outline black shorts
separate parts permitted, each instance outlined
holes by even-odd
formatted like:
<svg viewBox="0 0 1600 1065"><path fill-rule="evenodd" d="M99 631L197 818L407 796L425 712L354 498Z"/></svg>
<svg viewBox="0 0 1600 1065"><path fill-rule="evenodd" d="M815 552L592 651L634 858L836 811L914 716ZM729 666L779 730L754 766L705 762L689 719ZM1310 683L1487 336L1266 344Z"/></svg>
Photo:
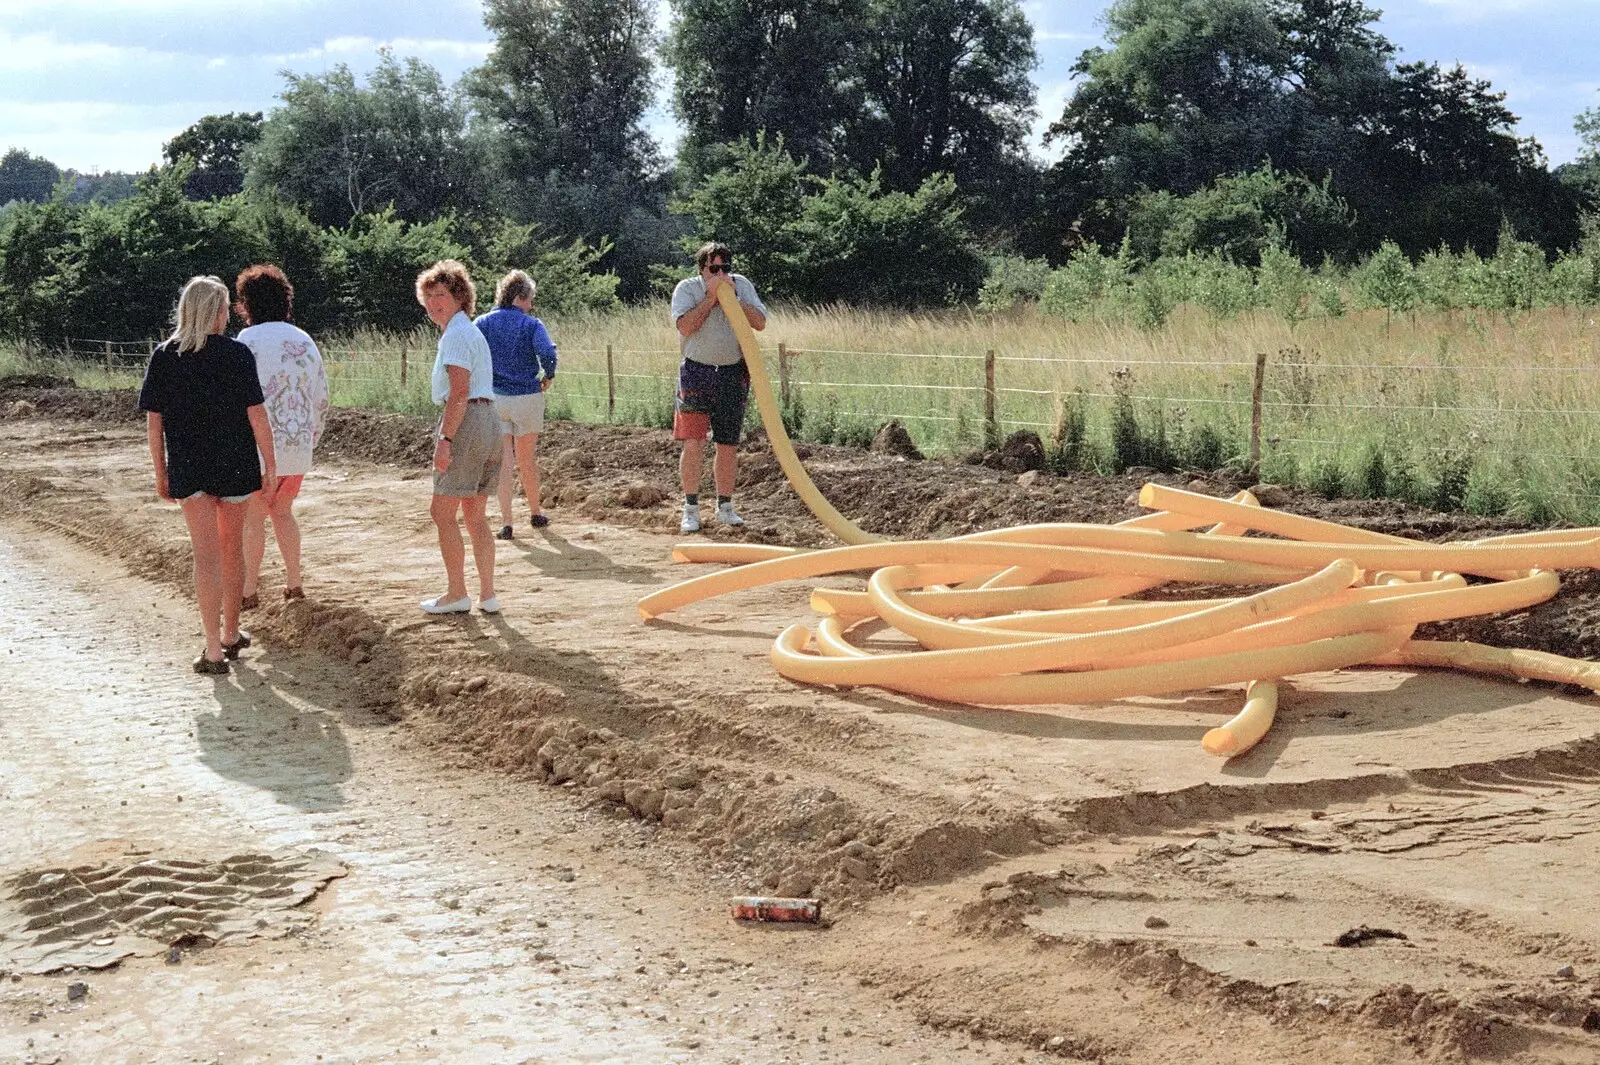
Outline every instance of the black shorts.
<svg viewBox="0 0 1600 1065"><path fill-rule="evenodd" d="M704 439L709 432L714 443L737 446L740 442L750 383L749 371L743 360L728 366L715 366L684 359L680 366L674 418L674 438L679 440Z"/></svg>

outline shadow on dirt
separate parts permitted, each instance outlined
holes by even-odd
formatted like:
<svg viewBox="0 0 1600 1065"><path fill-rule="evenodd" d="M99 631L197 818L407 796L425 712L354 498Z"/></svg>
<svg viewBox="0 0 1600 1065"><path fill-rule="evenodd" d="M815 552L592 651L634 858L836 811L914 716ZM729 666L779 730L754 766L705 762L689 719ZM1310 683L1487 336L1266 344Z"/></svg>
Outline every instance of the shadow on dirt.
<svg viewBox="0 0 1600 1065"><path fill-rule="evenodd" d="M306 812L323 812L341 809L347 801L338 786L354 775L348 747L336 714L321 709L305 708L289 701L263 675L237 663L232 679L218 679L213 690L219 712L198 714L195 724L201 762L223 777L268 791L280 802Z"/></svg>
<svg viewBox="0 0 1600 1065"><path fill-rule="evenodd" d="M545 528L531 537L521 535L507 545L519 552L541 575L554 578L613 580L630 584L660 584L662 576L648 567L618 563L599 549L582 547Z"/></svg>

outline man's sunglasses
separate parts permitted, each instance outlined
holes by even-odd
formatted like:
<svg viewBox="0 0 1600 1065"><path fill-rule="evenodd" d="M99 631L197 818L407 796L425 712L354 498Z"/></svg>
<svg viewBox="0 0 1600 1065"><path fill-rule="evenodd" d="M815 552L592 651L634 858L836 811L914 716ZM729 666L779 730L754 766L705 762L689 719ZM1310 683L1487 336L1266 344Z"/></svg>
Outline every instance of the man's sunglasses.
<svg viewBox="0 0 1600 1065"><path fill-rule="evenodd" d="M711 263L708 268L711 273L722 273L731 274L732 268L731 264L725 263Z"/></svg>

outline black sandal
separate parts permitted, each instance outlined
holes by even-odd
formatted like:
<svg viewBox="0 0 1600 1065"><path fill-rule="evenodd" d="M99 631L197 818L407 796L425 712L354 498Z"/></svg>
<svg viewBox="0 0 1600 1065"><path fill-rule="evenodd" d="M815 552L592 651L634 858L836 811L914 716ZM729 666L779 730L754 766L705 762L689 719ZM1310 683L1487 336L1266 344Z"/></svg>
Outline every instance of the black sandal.
<svg viewBox="0 0 1600 1065"><path fill-rule="evenodd" d="M283 591L283 599L286 601L301 600L305 598L303 590L299 585L294 587L285 587Z"/></svg>
<svg viewBox="0 0 1600 1065"><path fill-rule="evenodd" d="M226 675L230 673L230 666L227 657L215 661L208 659L203 652L202 655L196 658L193 663L193 669L196 674L207 675Z"/></svg>
<svg viewBox="0 0 1600 1065"><path fill-rule="evenodd" d="M242 650L252 645L251 635L248 631L240 629L236 640L230 643L223 644L225 660L237 659Z"/></svg>
<svg viewBox="0 0 1600 1065"><path fill-rule="evenodd" d="M253 610L259 607L259 595L254 595L242 596L240 607L241 611Z"/></svg>

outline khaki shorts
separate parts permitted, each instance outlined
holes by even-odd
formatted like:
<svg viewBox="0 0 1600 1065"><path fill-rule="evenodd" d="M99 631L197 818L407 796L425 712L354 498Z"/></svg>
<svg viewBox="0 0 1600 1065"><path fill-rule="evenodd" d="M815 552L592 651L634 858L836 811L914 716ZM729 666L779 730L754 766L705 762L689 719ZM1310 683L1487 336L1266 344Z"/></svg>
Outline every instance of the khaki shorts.
<svg viewBox="0 0 1600 1065"><path fill-rule="evenodd" d="M540 433L543 425L545 409L545 398L542 391L525 395L513 396L496 396L494 403L496 411L501 422L501 432L506 435L519 436Z"/></svg>
<svg viewBox="0 0 1600 1065"><path fill-rule="evenodd" d="M465 415L451 442L449 467L442 473L435 471L433 491L435 495L458 498L486 496L496 489L502 462L502 449L499 419L491 403L472 401L467 404Z"/></svg>

